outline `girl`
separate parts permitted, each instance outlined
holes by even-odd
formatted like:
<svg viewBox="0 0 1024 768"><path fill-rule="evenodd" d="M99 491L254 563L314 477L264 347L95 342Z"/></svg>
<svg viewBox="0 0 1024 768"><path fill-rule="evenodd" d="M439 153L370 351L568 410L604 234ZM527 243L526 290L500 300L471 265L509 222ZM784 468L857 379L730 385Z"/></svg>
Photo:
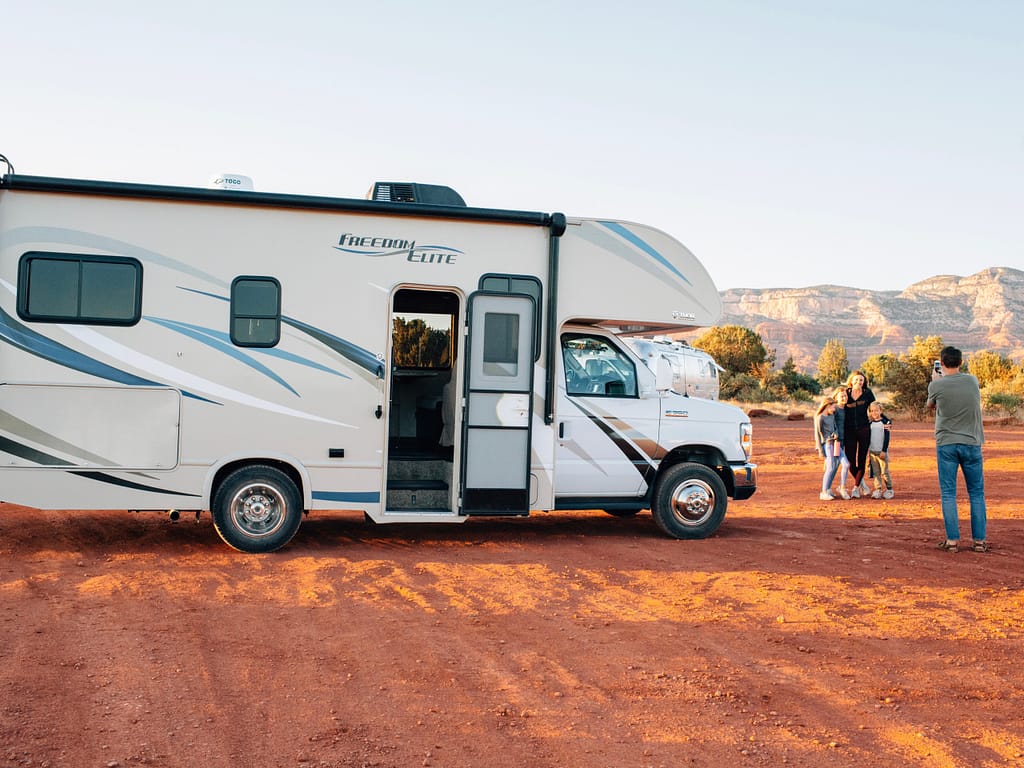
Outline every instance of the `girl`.
<svg viewBox="0 0 1024 768"><path fill-rule="evenodd" d="M876 398L866 384L866 376L856 369L849 375L846 390L848 401L845 408L845 422L844 427L845 449L854 483L852 494L853 498L860 498L861 494L870 495L871 490L864 481L870 434L870 422L867 411L869 405Z"/></svg>
<svg viewBox="0 0 1024 768"><path fill-rule="evenodd" d="M837 431L840 446L844 446L845 426L845 409L848 399L845 387L840 386L836 388L833 394L836 402L836 410L835 414ZM839 458L840 464L838 475L838 492L842 499L847 500L851 498L850 494L846 487L850 464L845 452L841 449Z"/></svg>
<svg viewBox="0 0 1024 768"><path fill-rule="evenodd" d="M834 496L830 489L838 467L839 457L841 450L836 422L836 402L832 397L826 396L822 401L814 417L815 438L817 453L824 458L824 465L821 491L818 497L822 500L833 500Z"/></svg>

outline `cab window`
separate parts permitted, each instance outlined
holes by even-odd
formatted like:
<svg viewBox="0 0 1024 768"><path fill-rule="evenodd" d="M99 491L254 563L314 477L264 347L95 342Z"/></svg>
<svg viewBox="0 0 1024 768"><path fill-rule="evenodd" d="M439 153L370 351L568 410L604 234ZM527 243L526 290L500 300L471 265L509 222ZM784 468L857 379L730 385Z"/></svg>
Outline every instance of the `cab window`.
<svg viewBox="0 0 1024 768"><path fill-rule="evenodd" d="M603 337L580 334L566 334L561 337L567 395L576 395L628 397L637 397L637 375L633 360Z"/></svg>

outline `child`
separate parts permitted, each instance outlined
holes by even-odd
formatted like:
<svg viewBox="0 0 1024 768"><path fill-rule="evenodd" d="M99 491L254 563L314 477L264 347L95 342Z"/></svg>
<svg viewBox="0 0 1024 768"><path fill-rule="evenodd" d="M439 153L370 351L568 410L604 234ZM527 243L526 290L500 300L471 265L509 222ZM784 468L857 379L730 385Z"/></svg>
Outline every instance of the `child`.
<svg viewBox="0 0 1024 768"><path fill-rule="evenodd" d="M833 500L834 496L830 488L839 465L839 455L842 451L836 424L836 402L832 397L826 396L822 401L814 417L815 441L818 454L824 458L824 466L821 491L818 497L822 500Z"/></svg>
<svg viewBox="0 0 1024 768"><path fill-rule="evenodd" d="M840 446L844 446L845 410L848 399L846 388L841 386L836 388L833 395L836 402L836 408L835 415L838 439ZM846 487L850 465L849 461L844 450L840 450L840 465L838 474L839 480L838 489L840 497L846 500L851 498L850 494Z"/></svg>
<svg viewBox="0 0 1024 768"><path fill-rule="evenodd" d="M870 431L868 455L875 488L872 494L872 498L880 498L891 499L894 495L892 482L890 473L888 452L891 432L891 420L882 413L880 404L875 400L868 407L869 427Z"/></svg>

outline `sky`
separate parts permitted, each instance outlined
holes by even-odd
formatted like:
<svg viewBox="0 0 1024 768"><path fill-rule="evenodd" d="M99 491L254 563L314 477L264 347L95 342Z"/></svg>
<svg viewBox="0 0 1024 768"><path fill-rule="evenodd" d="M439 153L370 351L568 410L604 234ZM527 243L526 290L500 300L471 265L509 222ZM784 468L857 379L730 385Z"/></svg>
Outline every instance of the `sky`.
<svg viewBox="0 0 1024 768"><path fill-rule="evenodd" d="M1019 0L674 0L670 2L397 0L276 2L0 0L4 65L0 80L0 150L20 174L201 187L217 172L251 175L259 191L363 198L374 181L413 181L451 186L472 206L619 219L654 225L686 244L705 265L719 289L837 285L895 291L935 275L969 275L990 267L1024 268L1024 3Z"/></svg>

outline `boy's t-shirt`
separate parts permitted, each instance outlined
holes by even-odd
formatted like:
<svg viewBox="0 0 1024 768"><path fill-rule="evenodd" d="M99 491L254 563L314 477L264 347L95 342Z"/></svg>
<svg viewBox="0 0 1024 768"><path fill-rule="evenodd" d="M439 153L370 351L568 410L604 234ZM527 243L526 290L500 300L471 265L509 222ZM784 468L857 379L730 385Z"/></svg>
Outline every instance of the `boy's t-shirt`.
<svg viewBox="0 0 1024 768"><path fill-rule="evenodd" d="M869 439L869 451L876 452L884 451L885 435L885 424L880 420L875 421L871 421L869 425L870 432Z"/></svg>

